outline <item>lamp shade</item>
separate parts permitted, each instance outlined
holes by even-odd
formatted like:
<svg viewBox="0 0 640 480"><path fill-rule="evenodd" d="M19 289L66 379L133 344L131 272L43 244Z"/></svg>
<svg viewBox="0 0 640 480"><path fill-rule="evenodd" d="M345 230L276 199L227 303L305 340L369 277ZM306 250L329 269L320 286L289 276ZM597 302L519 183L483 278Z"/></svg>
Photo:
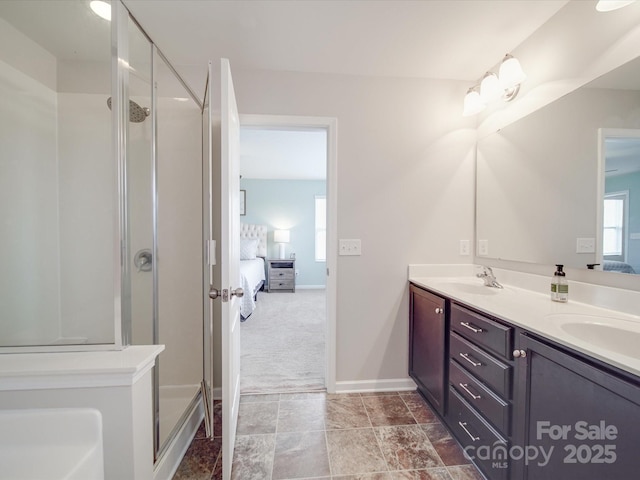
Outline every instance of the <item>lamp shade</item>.
<svg viewBox="0 0 640 480"><path fill-rule="evenodd" d="M632 3L636 0L599 0L596 5L596 10L600 12L606 12L616 10L624 7Z"/></svg>
<svg viewBox="0 0 640 480"><path fill-rule="evenodd" d="M502 62L499 71L499 79L500 85L503 90L507 90L515 87L523 82L527 78L518 60L510 54L506 54Z"/></svg>
<svg viewBox="0 0 640 480"><path fill-rule="evenodd" d="M290 239L290 231L288 230L274 230L274 242L277 243L289 243Z"/></svg>
<svg viewBox="0 0 640 480"><path fill-rule="evenodd" d="M491 72L487 72L483 78L481 82L480 89L480 97L485 104L492 102L499 99L502 94L504 89L501 88L499 80L497 75Z"/></svg>
<svg viewBox="0 0 640 480"><path fill-rule="evenodd" d="M470 88L465 96L464 101L463 116L469 116L477 114L485 108L485 104L481 100L477 87Z"/></svg>

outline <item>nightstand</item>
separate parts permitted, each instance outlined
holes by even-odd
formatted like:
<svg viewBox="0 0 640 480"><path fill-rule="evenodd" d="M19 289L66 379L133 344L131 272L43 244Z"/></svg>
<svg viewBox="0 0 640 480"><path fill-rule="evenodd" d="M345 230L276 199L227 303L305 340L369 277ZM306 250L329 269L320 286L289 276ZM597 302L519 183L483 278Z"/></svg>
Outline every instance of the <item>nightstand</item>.
<svg viewBox="0 0 640 480"><path fill-rule="evenodd" d="M267 264L268 292L277 291L288 291L295 292L295 259L268 259Z"/></svg>

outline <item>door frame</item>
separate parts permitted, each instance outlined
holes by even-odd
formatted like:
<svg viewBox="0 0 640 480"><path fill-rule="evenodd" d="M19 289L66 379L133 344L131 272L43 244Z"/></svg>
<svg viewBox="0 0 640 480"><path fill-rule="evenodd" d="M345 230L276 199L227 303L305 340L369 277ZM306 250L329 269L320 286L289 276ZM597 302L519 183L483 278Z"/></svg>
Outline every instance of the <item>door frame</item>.
<svg viewBox="0 0 640 480"><path fill-rule="evenodd" d="M337 237L337 185L337 130L338 122L336 117L297 116L288 115L240 114L240 127L322 128L327 130L327 170L326 175L327 193L327 253L326 266L327 270L326 297L325 348L325 386L328 393L336 393L336 344L337 320L336 316L337 308Z"/></svg>

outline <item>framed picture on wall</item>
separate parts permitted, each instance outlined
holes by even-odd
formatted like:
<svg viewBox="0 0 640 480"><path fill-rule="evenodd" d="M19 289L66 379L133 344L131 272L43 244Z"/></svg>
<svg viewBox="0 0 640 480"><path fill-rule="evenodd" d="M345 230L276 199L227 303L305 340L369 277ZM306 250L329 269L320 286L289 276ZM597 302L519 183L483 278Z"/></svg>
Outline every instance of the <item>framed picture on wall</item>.
<svg viewBox="0 0 640 480"><path fill-rule="evenodd" d="M241 217L246 215L246 190L240 190L240 196L239 200L240 208L239 208Z"/></svg>

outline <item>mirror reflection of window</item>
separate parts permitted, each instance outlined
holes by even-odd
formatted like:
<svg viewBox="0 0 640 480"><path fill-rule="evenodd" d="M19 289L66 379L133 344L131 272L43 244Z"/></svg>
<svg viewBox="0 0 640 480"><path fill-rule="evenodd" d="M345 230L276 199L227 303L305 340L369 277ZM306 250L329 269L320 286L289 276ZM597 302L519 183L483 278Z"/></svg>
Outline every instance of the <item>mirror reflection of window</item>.
<svg viewBox="0 0 640 480"><path fill-rule="evenodd" d="M624 237L626 229L625 214L628 202L628 192L618 192L605 195L603 214L603 255L607 260L626 261L624 243Z"/></svg>

